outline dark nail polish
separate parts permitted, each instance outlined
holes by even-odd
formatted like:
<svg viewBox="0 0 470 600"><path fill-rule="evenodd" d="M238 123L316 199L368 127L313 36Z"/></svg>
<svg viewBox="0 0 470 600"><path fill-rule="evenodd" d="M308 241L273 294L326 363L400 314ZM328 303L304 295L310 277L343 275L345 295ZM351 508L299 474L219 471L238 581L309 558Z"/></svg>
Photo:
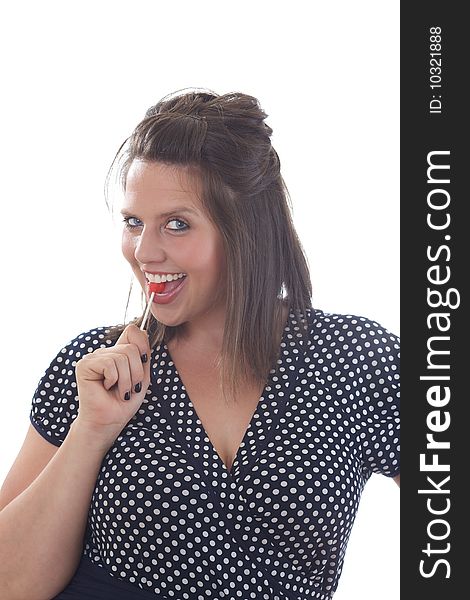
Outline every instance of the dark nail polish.
<svg viewBox="0 0 470 600"><path fill-rule="evenodd" d="M146 353L142 354L141 357L142 363L146 363L148 359L148 357Z"/></svg>
<svg viewBox="0 0 470 600"><path fill-rule="evenodd" d="M130 400L131 395L129 391L127 391L124 396L124 400L128 401L129 400Z"/></svg>
<svg viewBox="0 0 470 600"><path fill-rule="evenodd" d="M136 393L139 393L141 391L142 387L142 383L140 381L139 383L135 385L134 389Z"/></svg>

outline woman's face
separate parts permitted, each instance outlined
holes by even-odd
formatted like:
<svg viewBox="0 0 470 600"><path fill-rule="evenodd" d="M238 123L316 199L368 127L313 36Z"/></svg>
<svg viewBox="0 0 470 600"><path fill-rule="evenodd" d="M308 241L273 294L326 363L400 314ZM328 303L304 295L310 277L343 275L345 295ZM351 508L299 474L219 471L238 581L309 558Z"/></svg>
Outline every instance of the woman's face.
<svg viewBox="0 0 470 600"><path fill-rule="evenodd" d="M136 160L131 164L127 177L122 213L125 222L122 237L122 252L132 268L148 299L148 281L153 278L148 274L185 274L185 276L172 282L167 288L175 288L172 292L155 295L151 310L154 316L165 325L175 326L185 323L204 326L210 323L212 329L217 323L222 326L225 313L225 278L226 268L221 235L203 211L195 182L188 177L185 168L170 166L159 163Z"/></svg>

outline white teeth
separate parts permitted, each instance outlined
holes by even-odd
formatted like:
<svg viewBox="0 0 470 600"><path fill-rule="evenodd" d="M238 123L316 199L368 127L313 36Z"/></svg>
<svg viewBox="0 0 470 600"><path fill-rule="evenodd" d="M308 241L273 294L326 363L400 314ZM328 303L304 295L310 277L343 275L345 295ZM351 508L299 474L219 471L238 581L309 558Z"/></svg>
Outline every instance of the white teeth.
<svg viewBox="0 0 470 600"><path fill-rule="evenodd" d="M145 273L146 277L149 282L160 283L171 281L182 278L187 274L183 273L180 273L160 275L158 274Z"/></svg>

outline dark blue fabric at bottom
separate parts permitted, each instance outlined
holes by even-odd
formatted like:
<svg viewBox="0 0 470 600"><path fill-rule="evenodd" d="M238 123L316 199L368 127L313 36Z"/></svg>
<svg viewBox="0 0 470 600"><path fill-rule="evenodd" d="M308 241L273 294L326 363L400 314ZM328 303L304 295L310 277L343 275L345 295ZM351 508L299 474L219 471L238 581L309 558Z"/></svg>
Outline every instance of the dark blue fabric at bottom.
<svg viewBox="0 0 470 600"><path fill-rule="evenodd" d="M81 561L73 578L65 589L50 600L162 600L166 597L142 590L137 586L126 582L109 575L103 568L95 565L86 557L82 557Z"/></svg>

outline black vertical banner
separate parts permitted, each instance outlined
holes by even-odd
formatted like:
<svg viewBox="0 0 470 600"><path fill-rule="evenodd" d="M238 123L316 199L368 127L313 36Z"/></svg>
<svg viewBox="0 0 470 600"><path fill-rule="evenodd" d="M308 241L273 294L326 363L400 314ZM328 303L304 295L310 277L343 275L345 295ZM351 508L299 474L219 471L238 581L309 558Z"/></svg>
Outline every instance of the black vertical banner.
<svg viewBox="0 0 470 600"><path fill-rule="evenodd" d="M470 195L464 179L470 177L470 157L466 145L470 135L466 93L470 59L468 22L462 13L464 2L401 2L401 102L401 247L402 436L401 509L401 597L407 600L469 598L468 535L470 489L466 482L470 453L470 420L467 416L470 397L464 378L470 371L468 280L470 271L470 219L466 205L470 205Z"/></svg>

